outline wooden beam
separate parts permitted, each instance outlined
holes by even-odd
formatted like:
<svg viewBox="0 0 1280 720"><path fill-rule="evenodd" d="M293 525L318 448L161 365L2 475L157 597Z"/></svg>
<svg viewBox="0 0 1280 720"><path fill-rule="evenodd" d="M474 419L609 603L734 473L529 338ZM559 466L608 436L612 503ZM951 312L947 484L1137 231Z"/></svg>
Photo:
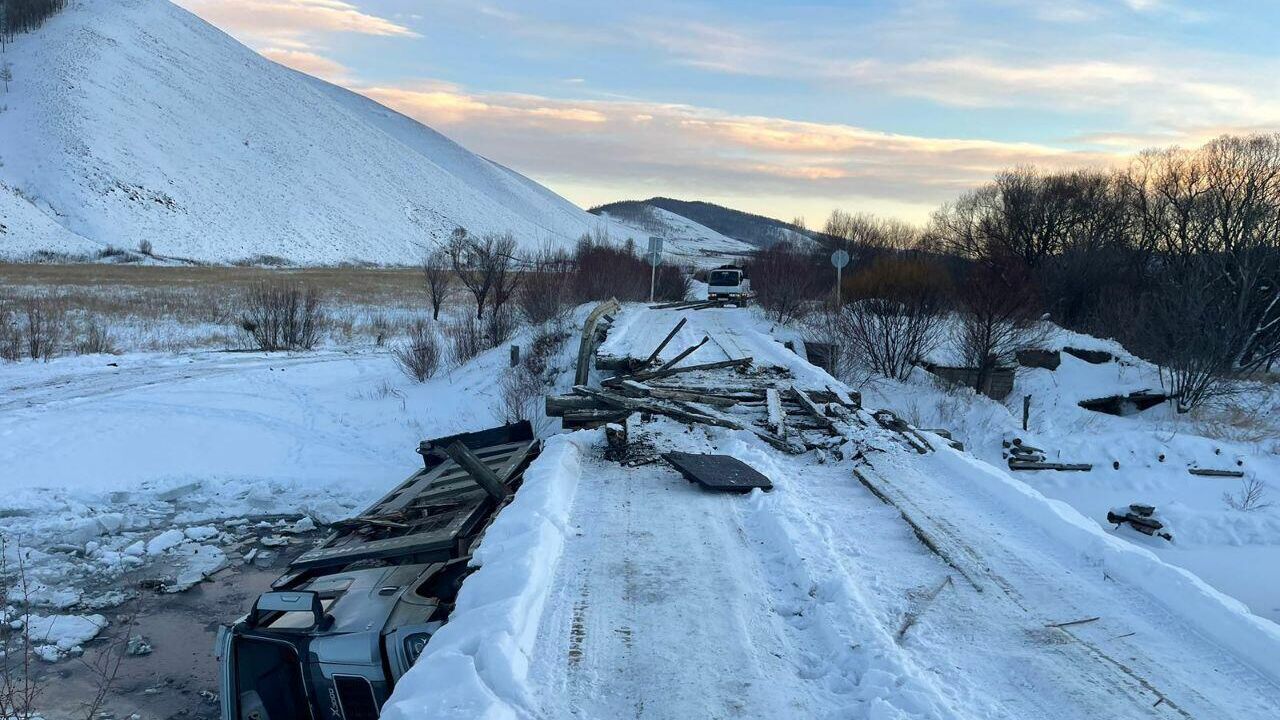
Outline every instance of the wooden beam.
<svg viewBox="0 0 1280 720"><path fill-rule="evenodd" d="M657 372L665 371L670 369L683 359L697 350L704 345L710 340L709 336L704 336L700 342L684 350L674 358L658 368Z"/></svg>
<svg viewBox="0 0 1280 720"><path fill-rule="evenodd" d="M584 323L577 361L575 380L575 384L584 384L588 383L591 361L591 356L594 352L594 347L596 340L596 326L602 316L608 313L616 313L621 309L617 299L611 299L601 303L591 311Z"/></svg>
<svg viewBox="0 0 1280 720"><path fill-rule="evenodd" d="M507 498L510 492L499 477L467 447L458 440L445 447L445 452L460 466L487 492L497 500L501 501Z"/></svg>
<svg viewBox="0 0 1280 720"><path fill-rule="evenodd" d="M585 386L575 386L574 392L589 397L595 398L606 404L620 409L641 412L648 412L668 416L683 422L713 425L737 430L744 429L737 423L727 419L690 411L659 400L630 398L614 393L589 388Z"/></svg>
<svg viewBox="0 0 1280 720"><path fill-rule="evenodd" d="M786 438L785 411L782 406L780 394L776 389L771 388L766 390L766 404L769 423L775 433L782 438Z"/></svg>
<svg viewBox="0 0 1280 720"><path fill-rule="evenodd" d="M688 318L682 317L660 344L656 347L648 358L644 362L641 366L648 367L658 360L660 353L686 323Z"/></svg>
<svg viewBox="0 0 1280 720"><path fill-rule="evenodd" d="M644 381L668 377L674 375L698 371L721 369L731 367L746 367L752 363L752 358L743 358L732 360L727 360L701 364L638 373L625 379ZM614 378L604 384L610 384L625 378Z"/></svg>
<svg viewBox="0 0 1280 720"><path fill-rule="evenodd" d="M545 397L545 414L549 417L562 417L571 412L599 410L605 408L600 402L594 399L576 395L550 396Z"/></svg>
<svg viewBox="0 0 1280 720"><path fill-rule="evenodd" d="M734 398L681 389L656 387L632 380L623 378L616 386L621 393L633 397L650 397L668 400L699 403L716 407L726 408L735 405L738 401Z"/></svg>
<svg viewBox="0 0 1280 720"><path fill-rule="evenodd" d="M833 434L839 434L839 431L833 421L825 415L819 407L805 391L798 388L793 388L792 391L793 396L805 410L815 418L819 423Z"/></svg>

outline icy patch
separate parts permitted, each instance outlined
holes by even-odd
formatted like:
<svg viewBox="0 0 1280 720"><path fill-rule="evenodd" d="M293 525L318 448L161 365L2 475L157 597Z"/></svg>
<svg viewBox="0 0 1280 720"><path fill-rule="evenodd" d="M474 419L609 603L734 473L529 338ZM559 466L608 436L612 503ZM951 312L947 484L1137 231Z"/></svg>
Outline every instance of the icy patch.
<svg viewBox="0 0 1280 720"><path fill-rule="evenodd" d="M51 615L47 616L33 615L28 618L26 627L28 636L38 657L48 662L54 662L69 654L79 653L81 644L94 638L109 622L101 615Z"/></svg>

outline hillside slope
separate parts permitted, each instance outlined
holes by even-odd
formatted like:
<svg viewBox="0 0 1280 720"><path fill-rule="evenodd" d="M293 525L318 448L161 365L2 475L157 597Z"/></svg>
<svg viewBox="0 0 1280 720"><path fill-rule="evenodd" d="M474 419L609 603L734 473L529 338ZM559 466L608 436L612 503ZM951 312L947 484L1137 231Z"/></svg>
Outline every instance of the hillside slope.
<svg viewBox="0 0 1280 720"><path fill-rule="evenodd" d="M756 250L754 246L722 234L680 215L644 203L622 202L609 205L608 210L596 209L601 218L608 221L611 232L636 238L642 250L649 236L662 237L664 241L664 256L673 263L713 267Z"/></svg>
<svg viewBox="0 0 1280 720"><path fill-rule="evenodd" d="M158 254L224 263L256 255L277 255L305 265L347 262L408 263L418 261L425 247L461 225L472 232L511 231L528 247L546 242L568 243L602 223L557 194L506 168L467 151L435 131L363 97L270 62L198 18L164 0L82 0L49 20L42 29L19 37L8 47L14 78L0 118L0 137L16 139L0 146L0 180L9 190L0 194L0 257L21 257L39 250L91 253L108 245L130 248L150 239Z"/></svg>
<svg viewBox="0 0 1280 720"><path fill-rule="evenodd" d="M717 234L745 243L755 249L769 247L779 242L807 243L814 235L787 222L702 201L685 201L662 197L657 197L642 201L621 201L593 208L590 212L611 216L636 214L644 208L681 217L687 221L709 229Z"/></svg>

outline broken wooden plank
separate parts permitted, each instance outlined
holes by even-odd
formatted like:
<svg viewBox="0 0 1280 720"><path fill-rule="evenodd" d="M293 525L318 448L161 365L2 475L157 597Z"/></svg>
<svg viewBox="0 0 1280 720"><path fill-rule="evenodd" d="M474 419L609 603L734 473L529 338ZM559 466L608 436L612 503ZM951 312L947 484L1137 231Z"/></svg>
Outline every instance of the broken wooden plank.
<svg viewBox="0 0 1280 720"><path fill-rule="evenodd" d="M1081 619L1063 622L1046 624L1045 627L1052 628L1062 628L1086 624L1098 621L1101 617L1095 616Z"/></svg>
<svg viewBox="0 0 1280 720"><path fill-rule="evenodd" d="M902 622L896 634L897 641L901 643L909 630L918 621L920 616L931 606L943 589L952 583L952 576L948 575L943 581L934 588L923 594L916 609L911 610L904 614Z"/></svg>
<svg viewBox="0 0 1280 720"><path fill-rule="evenodd" d="M726 455L669 452L661 455L687 479L709 489L727 492L749 492L754 489L769 490L773 488L770 479L736 458Z"/></svg>
<svg viewBox="0 0 1280 720"><path fill-rule="evenodd" d="M658 360L660 353L686 323L688 318L682 317L660 344L656 347L648 358L642 363L641 367L648 367Z"/></svg>
<svg viewBox="0 0 1280 720"><path fill-rule="evenodd" d="M607 409L609 410L591 410L567 412L562 416L562 427L567 430L578 429L589 429L624 421L633 411L625 410Z"/></svg>
<svg viewBox="0 0 1280 720"><path fill-rule="evenodd" d="M791 394L807 412L815 418L817 422L833 434L840 434L834 422L829 418L825 414L805 391L799 388L792 388Z"/></svg>
<svg viewBox="0 0 1280 720"><path fill-rule="evenodd" d="M704 336L702 340L696 344L684 350L671 360L659 367L656 372L668 371L686 357L705 345L710 340L709 336Z"/></svg>
<svg viewBox="0 0 1280 720"><path fill-rule="evenodd" d="M776 435L783 438L787 435L786 430L785 419L786 413L782 406L780 394L776 389L766 389L766 403L769 423Z"/></svg>
<svg viewBox="0 0 1280 720"><path fill-rule="evenodd" d="M614 385L622 394L632 397L651 397L675 401L693 402L722 408L734 406L738 401L734 398L680 389L650 386L640 382L625 378L620 378L620 382Z"/></svg>
<svg viewBox="0 0 1280 720"><path fill-rule="evenodd" d="M501 501L506 499L510 493L509 489L504 485L504 480L495 473L468 448L461 441L456 441L445 447L445 452L460 466L487 492L497 500Z"/></svg>
<svg viewBox="0 0 1280 720"><path fill-rule="evenodd" d="M1091 471L1093 464L1078 464L1062 463L1040 462L1020 461L1015 459L1011 459L1007 462L1011 470L1042 470L1065 471Z"/></svg>
<svg viewBox="0 0 1280 720"><path fill-rule="evenodd" d="M1226 477L1239 478L1244 476L1244 472L1239 470L1204 468L1188 468L1189 473L1197 476Z"/></svg>
<svg viewBox="0 0 1280 720"><path fill-rule="evenodd" d="M735 367L741 368L749 366L752 362L752 358L742 358L738 359L727 360L708 363L643 372L632 375L625 379L644 381L668 377L679 374L701 371L707 371ZM612 378L601 384L615 384L625 378Z"/></svg>
<svg viewBox="0 0 1280 720"><path fill-rule="evenodd" d="M545 414L549 417L561 417L571 412L577 412L599 410L605 409L604 405L597 400L577 395L564 395L560 396L545 396Z"/></svg>
<svg viewBox="0 0 1280 720"><path fill-rule="evenodd" d="M743 429L740 424L727 419L690 411L677 407L669 403L652 399L644 399L630 398L614 393L589 388L576 385L573 392L598 399L606 404L622 409L640 412L649 412L666 416L691 424L708 424L738 430Z"/></svg>

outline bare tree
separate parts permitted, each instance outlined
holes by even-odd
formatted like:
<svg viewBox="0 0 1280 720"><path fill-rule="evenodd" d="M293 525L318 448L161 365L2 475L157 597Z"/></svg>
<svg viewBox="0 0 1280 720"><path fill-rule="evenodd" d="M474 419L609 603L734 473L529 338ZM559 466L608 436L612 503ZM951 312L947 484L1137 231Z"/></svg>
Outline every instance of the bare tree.
<svg viewBox="0 0 1280 720"><path fill-rule="evenodd" d="M940 342L939 332L949 281L944 271L919 259L884 256L854 277L850 283L852 302L842 308L840 324L855 357L876 374L905 381L917 361L927 356Z"/></svg>
<svg viewBox="0 0 1280 720"><path fill-rule="evenodd" d="M510 297L518 280L515 276L515 239L510 233L504 234L487 233L479 237L470 235L460 227L452 236L447 247L450 263L455 275L476 301L476 319L483 318L486 305L491 298L495 308L500 308Z"/></svg>
<svg viewBox="0 0 1280 720"><path fill-rule="evenodd" d="M1016 351L1040 341L1043 330L1039 318L1038 301L1026 274L1016 265L1003 266L979 262L974 266L959 288L959 306L956 344L966 365L975 368L975 389L982 390L995 369L1012 361Z"/></svg>
<svg viewBox="0 0 1280 720"><path fill-rule="evenodd" d="M424 260L422 266L424 283L428 294L432 310L432 319L438 321L441 309L453 290L450 256L446 249L436 248L431 251Z"/></svg>

